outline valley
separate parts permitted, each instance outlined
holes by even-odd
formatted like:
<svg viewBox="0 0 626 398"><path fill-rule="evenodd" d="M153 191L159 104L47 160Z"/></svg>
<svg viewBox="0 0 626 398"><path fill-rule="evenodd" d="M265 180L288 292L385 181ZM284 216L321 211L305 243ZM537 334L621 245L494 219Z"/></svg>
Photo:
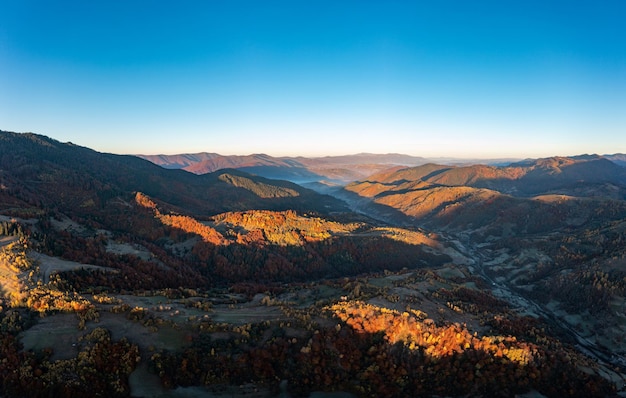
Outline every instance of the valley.
<svg viewBox="0 0 626 398"><path fill-rule="evenodd" d="M513 274L521 271L510 265L516 260L506 254L494 253L490 250L476 247L470 249L462 244L457 240L452 240L458 249L474 260L472 271L478 273L491 287L491 291L495 297L502 299L511 305L513 309L521 315L526 315L542 319L561 334L563 338L571 342L582 352L598 361L603 373L618 384L623 389L626 383L626 363L624 355L624 347L615 340L599 344L595 330L605 329L604 319L600 322L587 314L582 316L569 314L561 309L558 301L551 301L546 305L540 305L523 293L529 290L516 289L510 286L508 280L498 275L504 269ZM623 334L626 324L623 320L611 328L610 332L614 338ZM618 318L626 319L622 312L617 312ZM536 257L542 257L542 253L534 253Z"/></svg>
<svg viewBox="0 0 626 398"><path fill-rule="evenodd" d="M327 171L342 163L342 176L317 192L288 181L280 181L234 169L222 169L199 175L163 168L141 159L100 153L38 135L0 132L0 266L1 396L266 397L284 396L351 397L404 396L622 396L626 394L626 250L626 168L602 156L559 157L501 165L388 164L422 158L383 157L355 180L346 181L355 158L326 159ZM205 155L194 160L219 166L228 160ZM284 166L267 157L249 167Z"/></svg>

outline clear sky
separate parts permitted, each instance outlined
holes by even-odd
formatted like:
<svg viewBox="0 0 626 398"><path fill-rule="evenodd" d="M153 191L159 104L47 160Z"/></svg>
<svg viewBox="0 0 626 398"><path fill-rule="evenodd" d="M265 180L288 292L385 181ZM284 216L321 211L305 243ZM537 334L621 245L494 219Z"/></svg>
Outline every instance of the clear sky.
<svg viewBox="0 0 626 398"><path fill-rule="evenodd" d="M0 130L35 132L105 152L153 154L162 153L218 152L222 154L323 155L396 152L424 156L486 157L525 157L626 152L626 1L612 1L479 1L343 1L339 0L289 1L174 1L92 0L60 1L0 0Z"/></svg>

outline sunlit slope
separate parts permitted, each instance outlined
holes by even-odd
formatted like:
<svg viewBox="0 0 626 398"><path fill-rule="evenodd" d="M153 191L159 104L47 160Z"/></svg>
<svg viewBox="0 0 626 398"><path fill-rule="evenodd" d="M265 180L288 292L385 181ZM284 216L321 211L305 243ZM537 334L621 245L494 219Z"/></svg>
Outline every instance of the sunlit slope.
<svg viewBox="0 0 626 398"><path fill-rule="evenodd" d="M545 193L561 193L576 192L580 196L596 196L591 193L580 190L580 185L593 186L599 194L615 196L615 190L619 190L622 198L624 198L624 186L626 186L626 169L603 157L595 155L587 155L575 157L556 157L519 162L505 167L499 167L483 165L449 166L430 164L409 168L388 171L370 176L366 181L390 184L397 184L410 181L423 181L434 185L453 186L467 186L492 189L518 196L530 196Z"/></svg>
<svg viewBox="0 0 626 398"><path fill-rule="evenodd" d="M618 219L625 214L626 170L607 159L595 156L577 158L551 158L525 162L509 167L476 166L454 167L429 164L417 167L392 170L372 176L366 180L346 185L345 192L349 195L354 193L353 198L368 198L372 204L393 209L406 216L410 216L418 225L445 226L460 229L495 228L494 234L519 233L548 231L556 228L580 226L588 222L601 222L605 220Z"/></svg>

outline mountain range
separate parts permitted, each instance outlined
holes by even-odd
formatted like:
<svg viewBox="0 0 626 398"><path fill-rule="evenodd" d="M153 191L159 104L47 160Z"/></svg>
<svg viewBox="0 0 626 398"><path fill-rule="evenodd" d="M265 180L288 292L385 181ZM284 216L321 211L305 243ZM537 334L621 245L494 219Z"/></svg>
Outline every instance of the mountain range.
<svg viewBox="0 0 626 398"><path fill-rule="evenodd" d="M354 181L365 179L373 174L381 172L395 166L402 167L410 167L424 165L430 163L452 166L474 165L479 164L489 166L505 166L517 163L531 162L535 160L505 159L471 159L449 158L428 158L399 154L373 154L363 153L352 155L317 157L275 157L264 154L255 154L242 156L236 155L227 156L214 153L203 152L192 154L166 155L137 155L167 169L182 169L197 174L204 174L214 172L221 169L234 168L268 178L283 179L298 183L327 182L338 184L344 184ZM626 155L620 154L602 156L614 163L622 166L626 165Z"/></svg>
<svg viewBox="0 0 626 398"><path fill-rule="evenodd" d="M255 154L244 156L226 156L213 153L199 153L195 154L165 155L137 155L165 168L182 169L197 174L203 174L226 168L235 168L269 178L283 179L299 183L323 182L341 184L365 178L374 173L380 172L394 166L415 166L434 161L444 162L448 164L455 164L473 162L469 160L448 158L442 159L430 159L400 154L375 154L363 153L352 155L317 157L274 157L263 154ZM514 159L496 159L484 161L488 164L508 164Z"/></svg>
<svg viewBox="0 0 626 398"><path fill-rule="evenodd" d="M348 396L611 396L626 391L626 306L626 172L623 155L592 155L484 162L427 159L396 154L380 155L364 154L321 158L217 155L212 154L137 156L106 154L37 134L0 131L0 359L0 396L187 396L195 394L241 397L338 393Z"/></svg>

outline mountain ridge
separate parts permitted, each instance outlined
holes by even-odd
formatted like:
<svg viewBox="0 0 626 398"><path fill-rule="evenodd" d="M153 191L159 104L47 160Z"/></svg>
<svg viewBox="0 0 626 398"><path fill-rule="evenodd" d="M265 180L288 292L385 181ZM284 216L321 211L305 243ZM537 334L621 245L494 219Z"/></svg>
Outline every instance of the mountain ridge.
<svg viewBox="0 0 626 398"><path fill-rule="evenodd" d="M137 155L165 168L180 168L196 174L205 174L225 168L237 168L258 175L270 178L285 179L296 183L307 182L316 182L327 180L337 183L344 183L362 178L396 164L409 165L421 164L424 160L423 158L399 154L375 154L363 153L352 155L318 157L310 158L301 156L293 157L274 157L265 154L235 155L227 156L205 152L194 154L170 155Z"/></svg>
<svg viewBox="0 0 626 398"><path fill-rule="evenodd" d="M428 183L449 186L470 186L478 188L487 188L499 190L508 193L533 195L541 193L545 190L567 189L583 182L589 184L599 184L610 183L622 187L626 186L626 169L604 157L596 155L584 155L572 157L554 157L526 160L506 166L473 165L467 166L455 166L439 165L431 163L410 168L399 168L370 176L367 181L393 183L401 180L414 181L421 180Z"/></svg>
<svg viewBox="0 0 626 398"><path fill-rule="evenodd" d="M62 203L68 199L65 195L71 192L71 206L80 210L83 205L90 203L100 206L123 193L141 191L177 206L183 206L196 213L214 214L224 211L266 207L277 210L295 209L324 211L326 205L341 206L335 199L317 193L287 181L271 181L259 176L253 176L240 170L227 169L203 175L197 175L181 170L168 170L143 159L130 155L120 155L101 153L69 143L63 143L41 135L15 133L0 131L0 171L5 185L10 182L8 189L23 192L27 200L29 191L31 198L49 203L55 202ZM270 188L284 193L271 202L257 194L262 186L265 192ZM289 190L297 195L283 195ZM239 181L238 186L232 185L235 180ZM224 178L229 174L236 178ZM268 197L277 196L266 192Z"/></svg>
<svg viewBox="0 0 626 398"><path fill-rule="evenodd" d="M526 163L539 161L541 159L527 159L523 160L511 158L503 159L428 158L395 153L382 154L364 153L319 157L290 156L276 157L265 154L235 155L222 155L215 153L201 152L193 154L165 155L136 155L166 168L182 169L198 174L210 173L223 168L235 168L269 178L284 179L298 183L330 183L343 185L355 181L362 180L391 168L398 167L413 167L428 164L437 164L455 167L483 165L493 167L522 166ZM587 160L602 157L620 166L626 166L626 154L602 155L579 155L560 158Z"/></svg>

